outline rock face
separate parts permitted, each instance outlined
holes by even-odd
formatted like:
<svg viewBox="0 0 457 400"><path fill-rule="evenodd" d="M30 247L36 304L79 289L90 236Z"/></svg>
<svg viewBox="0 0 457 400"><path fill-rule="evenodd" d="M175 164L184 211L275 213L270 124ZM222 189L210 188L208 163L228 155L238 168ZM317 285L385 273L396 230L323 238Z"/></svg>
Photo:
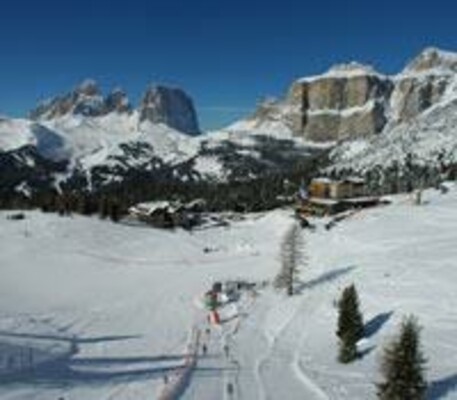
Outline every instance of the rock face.
<svg viewBox="0 0 457 400"><path fill-rule="evenodd" d="M452 83L457 74L457 54L442 51L432 48L425 50L407 65L403 72L394 78L395 82L395 89L392 95L391 104L393 115L393 120L398 123L406 122L415 117L433 105L441 101L446 91Z"/></svg>
<svg viewBox="0 0 457 400"><path fill-rule="evenodd" d="M116 88L107 96L104 102L105 110L106 114L107 113L115 112L122 113L133 111L126 93L120 88Z"/></svg>
<svg viewBox="0 0 457 400"><path fill-rule="evenodd" d="M178 88L173 88L162 86L152 86L146 92L141 103L139 111L140 113L140 122L147 121L154 123L162 123L182 132L192 135L196 135L200 134L197 117L193 103L190 97L182 90Z"/></svg>
<svg viewBox="0 0 457 400"><path fill-rule="evenodd" d="M64 95L55 97L42 103L29 114L30 118L36 120L48 120L61 117L68 114L81 115L90 117L103 115L105 113L104 100L96 83L90 79L83 82L72 91Z"/></svg>
<svg viewBox="0 0 457 400"><path fill-rule="evenodd" d="M349 137L374 134L382 130L386 122L386 99L390 96L393 86L391 82L368 67L355 64L334 67L326 74L321 76L302 79L293 84L286 100L298 112L292 123L292 129L296 134L303 135L308 139L317 141L338 140Z"/></svg>
<svg viewBox="0 0 457 400"><path fill-rule="evenodd" d="M120 89L115 89L104 98L96 82L92 80L86 80L79 85L72 91L64 95L55 97L41 104L29 113L30 118L34 120L49 120L61 117L69 114L90 117L97 117L105 115L112 112L122 113L131 111L132 109L127 96L125 92Z"/></svg>
<svg viewBox="0 0 457 400"><path fill-rule="evenodd" d="M96 83L91 80L86 80L69 93L51 99L41 104L29 113L31 120L52 120L67 115L80 115L86 117L98 117L113 113L131 113L133 110L126 93L121 89L115 89L104 97ZM154 124L164 124L178 131L191 135L196 135L200 133L196 112L191 98L182 89L163 86L157 86L148 88L138 109L139 123L148 121Z"/></svg>
<svg viewBox="0 0 457 400"><path fill-rule="evenodd" d="M373 68L356 63L345 64L332 67L326 74L299 79L293 83L285 99L275 103L262 104L250 119L253 125L260 127L267 122L281 119L295 135L314 141L339 141L344 139L375 135L381 132L387 127L409 121L443 99L457 75L457 55L431 48L425 50L417 57L397 76L387 76L377 73Z"/></svg>

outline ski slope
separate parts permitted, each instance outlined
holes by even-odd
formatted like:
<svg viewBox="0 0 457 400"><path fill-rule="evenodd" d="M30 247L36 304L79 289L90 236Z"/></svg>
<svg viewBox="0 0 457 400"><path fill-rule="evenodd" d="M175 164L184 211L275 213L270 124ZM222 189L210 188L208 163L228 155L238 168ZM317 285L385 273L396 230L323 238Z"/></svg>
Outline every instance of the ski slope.
<svg viewBox="0 0 457 400"><path fill-rule="evenodd" d="M170 232L76 216L68 218L28 211L25 221L7 221L5 212L0 213L0 369L2 380L0 399L161 399L189 362L189 346L206 344L208 352L196 351L196 364L185 373L177 392L182 399L336 399L367 400L376 399L374 383L379 379L378 364L383 345L396 332L402 317L413 312L420 320L425 354L428 360L429 399L457 399L457 342L455 338L457 297L455 289L457 249L457 187L444 195L433 189L424 193L425 205L413 206L407 195L395 196L391 205L357 213L327 231L324 227L325 220L316 221L316 232L304 231L307 260L302 269L299 294L290 299L268 287L258 290L256 296L246 296L221 308L223 324L218 327L208 325L200 298L214 281L237 278L255 281L271 280L279 268L279 242L292 221L290 209L249 216L226 227ZM357 286L367 327L367 337L359 344L363 357L352 364L343 366L336 362L337 346L335 333L337 313L334 304L344 286L354 282ZM21 353L24 362L33 361L33 368L5 379L7 355ZM199 334L198 343L193 336L197 330Z"/></svg>

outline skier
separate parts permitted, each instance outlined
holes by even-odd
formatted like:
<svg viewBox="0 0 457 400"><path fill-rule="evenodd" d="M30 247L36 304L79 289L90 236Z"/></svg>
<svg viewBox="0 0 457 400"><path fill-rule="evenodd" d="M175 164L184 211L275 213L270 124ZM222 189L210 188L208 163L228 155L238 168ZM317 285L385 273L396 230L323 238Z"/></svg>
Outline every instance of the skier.
<svg viewBox="0 0 457 400"><path fill-rule="evenodd" d="M227 384L227 393L230 399L231 397L232 399L234 392L234 388L232 383L230 382L228 383Z"/></svg>
<svg viewBox="0 0 457 400"><path fill-rule="evenodd" d="M207 346L208 345L204 344L202 346L202 351L203 355L206 355L207 353Z"/></svg>
<svg viewBox="0 0 457 400"><path fill-rule="evenodd" d="M225 357L228 358L229 356L229 348L228 344L224 344L223 348L224 354L225 352Z"/></svg>

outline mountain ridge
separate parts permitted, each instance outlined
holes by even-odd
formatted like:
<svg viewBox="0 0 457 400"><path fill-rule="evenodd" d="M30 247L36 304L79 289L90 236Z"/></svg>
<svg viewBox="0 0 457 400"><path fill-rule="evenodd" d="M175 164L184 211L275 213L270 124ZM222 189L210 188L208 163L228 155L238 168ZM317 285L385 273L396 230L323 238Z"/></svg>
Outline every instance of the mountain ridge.
<svg viewBox="0 0 457 400"><path fill-rule="evenodd" d="M389 167L392 162L400 164L418 148L420 158L434 166L438 165L437 154L450 165L456 162L457 135L453 134L453 115L457 98L457 54L428 47L407 64L400 74L383 75L370 66L353 62L334 66L323 74L294 80L284 100L263 102L253 115L217 132L201 134L192 100L182 89L160 85L149 86L136 109L132 106L125 91L116 89L104 95L94 80L87 80L66 94L58 96L32 110L32 119L0 119L0 154L13 154L23 148L36 148L28 157L19 157L28 173L32 162L45 165L32 157L40 157L57 164L66 163L66 173L49 171L51 186L58 186L68 181L90 190L115 182L120 182L135 173L172 177L178 181L224 181L253 179L259 176L291 170L310 157L330 153L328 170L339 175L348 171L362 175L375 168ZM24 182L19 178L7 188L23 187ZM20 163L13 163L20 171ZM59 179L51 178L56 172Z"/></svg>

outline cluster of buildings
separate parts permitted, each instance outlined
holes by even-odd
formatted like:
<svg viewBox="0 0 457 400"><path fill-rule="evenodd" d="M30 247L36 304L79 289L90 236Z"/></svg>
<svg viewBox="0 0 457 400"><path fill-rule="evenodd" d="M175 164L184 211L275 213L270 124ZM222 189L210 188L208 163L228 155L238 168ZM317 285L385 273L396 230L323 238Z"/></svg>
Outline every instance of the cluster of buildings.
<svg viewBox="0 0 457 400"><path fill-rule="evenodd" d="M199 224L201 213L206 209L206 201L198 199L186 204L175 201L157 201L137 204L129 209L129 214L133 217L138 220L159 228L172 228L176 227L191 228Z"/></svg>
<svg viewBox="0 0 457 400"><path fill-rule="evenodd" d="M379 197L370 196L363 179L356 177L350 177L342 179L333 179L326 177L320 177L312 180L307 188L302 188L299 193L299 207L298 212L302 215L313 215L320 216L336 214L350 209L363 208L377 205L380 201ZM160 228L171 228L178 227L191 228L202 223L204 212L206 208L206 202L200 198L186 204L180 202L166 201L160 201L137 204L129 209L130 215L138 220Z"/></svg>

